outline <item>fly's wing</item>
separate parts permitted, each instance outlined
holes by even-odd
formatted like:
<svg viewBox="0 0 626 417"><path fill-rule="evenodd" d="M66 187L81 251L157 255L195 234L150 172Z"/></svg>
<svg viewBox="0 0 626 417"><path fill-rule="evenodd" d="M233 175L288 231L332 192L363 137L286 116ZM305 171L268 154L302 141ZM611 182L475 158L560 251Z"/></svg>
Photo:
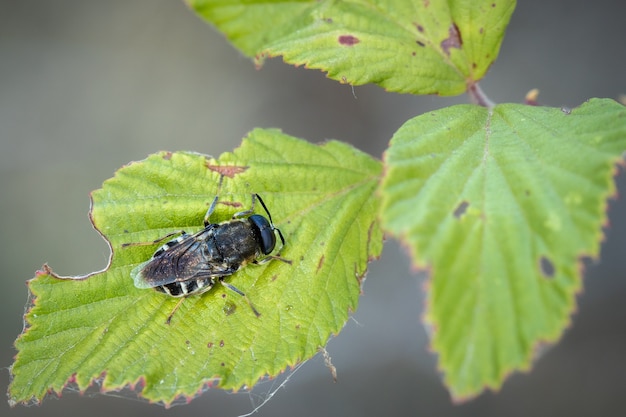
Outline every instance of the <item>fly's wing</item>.
<svg viewBox="0 0 626 417"><path fill-rule="evenodd" d="M213 233L213 229L209 227L193 235L187 237L179 243L171 246L157 256L135 267L131 272L135 287L142 289L151 288L176 282L188 281L197 278L204 278L214 276L223 276L232 274L235 270L231 266L225 265L212 247L212 241L208 239Z"/></svg>

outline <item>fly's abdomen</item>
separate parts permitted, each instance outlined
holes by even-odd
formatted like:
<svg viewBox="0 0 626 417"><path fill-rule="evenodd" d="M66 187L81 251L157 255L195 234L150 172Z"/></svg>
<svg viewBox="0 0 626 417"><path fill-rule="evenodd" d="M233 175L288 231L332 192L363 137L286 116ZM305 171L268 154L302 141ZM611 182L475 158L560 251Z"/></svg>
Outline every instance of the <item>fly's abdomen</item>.
<svg viewBox="0 0 626 417"><path fill-rule="evenodd" d="M182 297L194 294L200 294L212 288L215 283L215 277L207 277L209 278L194 279L186 281L174 282L164 285L153 287L158 291L165 293L173 297Z"/></svg>

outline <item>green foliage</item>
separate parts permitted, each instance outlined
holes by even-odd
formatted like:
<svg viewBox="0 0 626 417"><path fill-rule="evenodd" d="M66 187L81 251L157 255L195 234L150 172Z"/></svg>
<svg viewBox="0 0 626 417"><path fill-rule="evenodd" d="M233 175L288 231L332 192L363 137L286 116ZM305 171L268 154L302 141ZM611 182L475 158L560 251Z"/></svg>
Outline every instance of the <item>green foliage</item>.
<svg viewBox="0 0 626 417"><path fill-rule="evenodd" d="M109 242L113 253L108 270L85 277L61 279L46 268L28 283L35 300L26 317L26 331L18 338L9 396L12 403L40 400L50 390L58 392L71 380L82 389L101 376L104 391L139 384L144 398L168 404L180 396L192 397L207 384L229 389L251 386L264 375L272 376L312 355L340 330L356 306L367 262L381 253L383 230L405 242L417 267L431 270L426 318L446 382L455 400L478 395L486 387L497 389L511 371L528 369L538 343L557 341L574 310L574 296L581 287L581 256L597 257L606 219L606 200L616 192L611 178L626 149L626 109L613 101L594 99L571 111L512 104L485 108L473 105L457 106L416 117L396 131L382 164L346 145L333 140L318 147L274 131L254 130L237 150L215 159L192 153L161 153L125 167L93 194L92 222ZM191 8L225 34L230 41L259 64L268 56L283 56L285 62L323 70L333 79L354 85L372 83L399 93L454 95L468 90L479 99L477 85L497 56L515 2L511 0L473 1L329 1L187 0ZM273 262L260 266L248 266L227 279L247 294L262 315L258 319L240 296L220 286L203 295L188 297L167 326L165 322L178 300L153 291L134 287L130 271L151 256L157 245L122 247L122 243L151 241L176 230L199 231L205 211L217 193L220 198L216 214L221 222L249 206L251 193L261 194L288 243L280 254L294 263Z"/></svg>
<svg viewBox="0 0 626 417"><path fill-rule="evenodd" d="M425 1L403 0L379 2L361 0L349 1L326 1L308 0L291 2L256 0L223 1L205 0L188 0L189 5L202 17L222 31L244 54L256 58L259 64L265 56L283 56L284 62L324 70L330 78L355 85L373 83L395 92L421 94L453 95L463 93L467 86L480 80L496 58L509 20L515 5L514 0L450 1Z"/></svg>
<svg viewBox="0 0 626 417"><path fill-rule="evenodd" d="M557 109L512 104L500 105L491 110L471 105L456 106L413 118L397 131L386 154L386 173L382 187L382 219L384 228L403 240L410 249L415 263L431 271L426 318L433 331L432 343L440 358L440 365L453 396L458 399L475 395L486 386L497 389L510 371L529 368L534 350L539 342L553 342L560 336L574 308L574 296L581 289L580 256L598 257L602 225L606 224L606 199L616 192L611 177L626 147L626 109L612 100L593 100L568 113Z"/></svg>
<svg viewBox="0 0 626 417"><path fill-rule="evenodd" d="M357 304L361 282L368 260L381 254L382 235L376 220L378 201L372 197L380 175L380 163L347 145L332 140L319 147L272 130L254 130L237 150L215 159L193 153L160 153L122 168L93 195L92 222L110 243L114 253L107 270L88 277L60 279L45 267L28 285L36 300L27 315L28 330L17 340L18 355L12 369L11 403L39 400L51 389L59 393L70 379L83 391L95 379L103 375L102 387L105 391L118 390L127 385L141 384L144 398L169 404L178 396L194 396L205 384L234 389L253 385L261 376L272 376L314 355L333 333L338 333ZM203 295L187 297L168 326L165 322L178 300L150 289L136 289L129 273L134 266L150 257L159 245L122 247L122 243L151 241L168 233L182 229L192 233L200 229L206 209L218 191L221 203L217 205L215 221L227 220L236 212L249 207L252 193L260 193L287 242L280 255L292 261L291 265L278 261L248 266L226 280L245 292L262 315L257 319L242 297L219 285ZM222 189L218 190L220 175L224 174Z"/></svg>

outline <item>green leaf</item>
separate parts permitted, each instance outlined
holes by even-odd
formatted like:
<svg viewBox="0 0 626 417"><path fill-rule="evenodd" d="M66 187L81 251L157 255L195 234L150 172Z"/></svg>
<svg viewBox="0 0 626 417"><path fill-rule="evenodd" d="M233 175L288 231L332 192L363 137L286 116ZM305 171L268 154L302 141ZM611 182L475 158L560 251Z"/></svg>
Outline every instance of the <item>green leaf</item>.
<svg viewBox="0 0 626 417"><path fill-rule="evenodd" d="M486 387L496 389L513 370L527 370L539 343L557 341L575 309L575 295L581 288L581 256L598 257L608 198L616 192L612 177L626 149L626 108L610 100L593 99L572 111L512 104L500 105L491 110L471 105L457 106L416 117L405 124L395 135L386 156L387 169L382 188L382 222L385 229L406 242L417 266L431 270L426 319L433 332L432 345L439 355L441 368L453 397L458 400L476 395Z"/></svg>
<svg viewBox="0 0 626 417"><path fill-rule="evenodd" d="M345 144L333 141L316 146L273 130L254 130L233 153L226 153L216 160L200 154L163 152L122 168L94 194L91 216L95 227L105 236L114 251L108 270L84 277L60 279L46 267L28 284L35 301L26 316L26 329L16 342L18 353L13 367L9 395L11 404L41 400L48 391L60 392L70 380L82 391L98 378L104 391L118 390L128 385L136 387L147 400L169 404L178 397L193 397L207 384L227 389L249 387L265 375L274 376L287 368L313 356L332 334L338 333L356 306L368 260L381 254L382 235L377 222L378 202L373 196L380 177L381 163ZM168 325L164 322L179 300L150 289L136 289L130 274L133 267L150 258L159 245L121 247L124 242L149 242L176 230L200 231L206 210L219 190L219 199L212 223L228 220L236 212L250 208L252 193L260 193L287 242L280 255L292 261L291 265L274 260L260 266L249 265L225 280L245 292L261 315L257 318L243 297L219 285L204 294L186 297ZM224 183L217 189L222 174ZM257 205L257 213L266 215Z"/></svg>
<svg viewBox="0 0 626 417"><path fill-rule="evenodd" d="M515 6L515 0L449 1L393 0L381 2L359 0L351 1L326 1L308 0L291 2L258 0L223 1L205 0L187 0L188 4L203 18L217 27L245 54L256 58L259 65L265 56L282 56L287 63L326 71L330 78L355 85L373 83L395 92L423 94L455 95L465 92L467 87L480 80L497 57L505 30Z"/></svg>

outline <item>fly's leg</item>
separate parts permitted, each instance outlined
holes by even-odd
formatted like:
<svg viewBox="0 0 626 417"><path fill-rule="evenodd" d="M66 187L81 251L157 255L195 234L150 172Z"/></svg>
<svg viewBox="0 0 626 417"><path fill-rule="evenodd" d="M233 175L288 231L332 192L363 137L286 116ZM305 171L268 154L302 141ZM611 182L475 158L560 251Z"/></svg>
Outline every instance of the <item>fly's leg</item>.
<svg viewBox="0 0 626 417"><path fill-rule="evenodd" d="M252 195L252 200L251 205L249 209L241 212L238 212L233 215L233 219L242 217L247 216L253 214L256 202L257 199L261 204L268 216L270 223L273 227L273 222L270 213L262 199L258 194L252 192L251 197Z"/></svg>
<svg viewBox="0 0 626 417"><path fill-rule="evenodd" d="M238 294L243 297L257 318L261 315L254 306L244 292L243 292L236 287L231 284L227 283L220 279L221 284L230 290ZM182 303L187 297L182 297L175 306L171 312L168 316L165 323L166 325L170 325L172 319L176 311L178 310Z"/></svg>
<svg viewBox="0 0 626 417"><path fill-rule="evenodd" d="M220 277L220 283L227 288L243 297L246 301L257 318L261 315L256 309L251 302L244 292L243 292L231 284L228 283L223 281L223 277Z"/></svg>
<svg viewBox="0 0 626 417"><path fill-rule="evenodd" d="M218 196L216 195L208 210L204 217L204 226L206 227L210 224L210 217L214 211L218 200Z"/></svg>
<svg viewBox="0 0 626 417"><path fill-rule="evenodd" d="M177 235L180 235L181 239L188 235L187 234L184 230L178 230L180 231L171 232L164 236L153 241L145 242L136 242L124 243L120 246L122 247L135 246L148 246L157 244L167 239Z"/></svg>
<svg viewBox="0 0 626 417"><path fill-rule="evenodd" d="M217 193L211 204L204 217L204 226L206 227L210 224L210 217L213 213L217 204L219 194L220 194L224 176L225 175L221 174L219 180L217 191Z"/></svg>
<svg viewBox="0 0 626 417"><path fill-rule="evenodd" d="M276 254L278 255L269 255L264 258L252 261L252 263L258 265L262 265L273 260L278 260L290 265L292 264L292 261L284 258L279 255L281 254Z"/></svg>
<svg viewBox="0 0 626 417"><path fill-rule="evenodd" d="M173 316L180 306L185 299L187 297L182 297L175 306L167 318L165 323L166 325L170 325L171 320Z"/></svg>
<svg viewBox="0 0 626 417"><path fill-rule="evenodd" d="M244 217L253 214L256 201L257 198L261 199L258 195L253 193L252 196L252 202L250 208L247 210L235 213L232 218L233 219Z"/></svg>

